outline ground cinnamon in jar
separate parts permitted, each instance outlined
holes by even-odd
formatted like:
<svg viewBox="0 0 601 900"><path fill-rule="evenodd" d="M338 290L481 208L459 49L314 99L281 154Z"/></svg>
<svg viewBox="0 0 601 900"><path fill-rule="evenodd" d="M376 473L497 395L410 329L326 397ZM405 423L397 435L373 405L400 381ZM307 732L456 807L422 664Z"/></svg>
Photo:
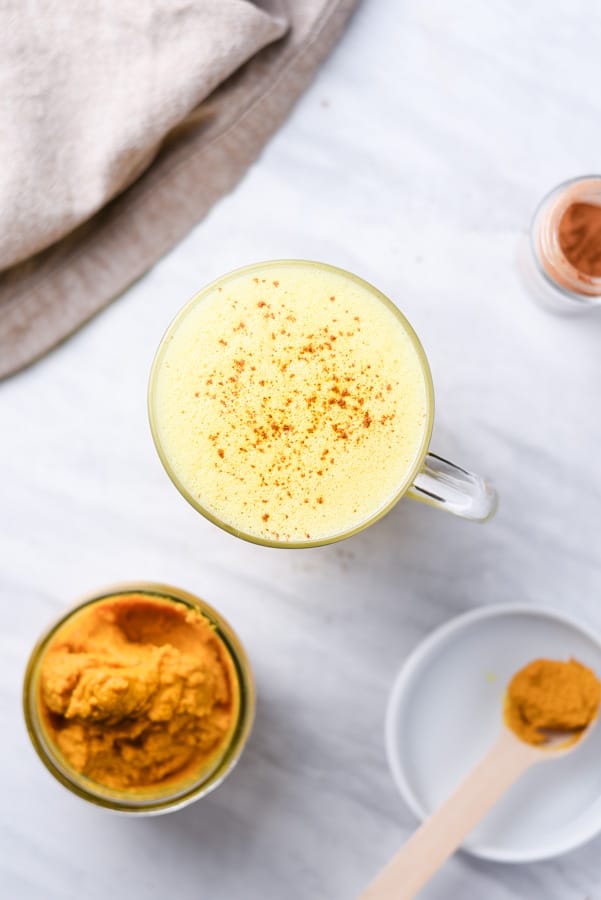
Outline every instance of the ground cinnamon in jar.
<svg viewBox="0 0 601 900"><path fill-rule="evenodd" d="M591 669L575 660L561 661L546 659L536 659L515 674L508 687L505 705L505 722L521 740L536 745L545 743L549 732L572 734L582 731L597 717L601 700L601 683Z"/></svg>
<svg viewBox="0 0 601 900"><path fill-rule="evenodd" d="M570 264L576 269L592 277L601 277L601 205L584 202L574 202L565 211L559 223L558 240L562 252Z"/></svg>

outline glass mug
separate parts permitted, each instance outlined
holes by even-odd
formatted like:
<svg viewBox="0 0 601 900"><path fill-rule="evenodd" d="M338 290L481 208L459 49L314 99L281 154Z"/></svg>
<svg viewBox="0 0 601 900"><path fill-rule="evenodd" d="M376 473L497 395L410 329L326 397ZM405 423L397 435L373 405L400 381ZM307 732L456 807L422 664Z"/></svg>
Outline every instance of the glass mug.
<svg viewBox="0 0 601 900"><path fill-rule="evenodd" d="M356 275L323 263L300 260L281 260L253 264L225 275L198 292L178 314L163 337L152 366L148 398L150 425L155 445L171 481L196 510L229 533L265 546L294 548L324 545L349 537L381 518L405 495L468 519L484 522L496 512L497 494L485 480L429 452L434 410L432 378L424 350L408 321L385 295Z"/></svg>

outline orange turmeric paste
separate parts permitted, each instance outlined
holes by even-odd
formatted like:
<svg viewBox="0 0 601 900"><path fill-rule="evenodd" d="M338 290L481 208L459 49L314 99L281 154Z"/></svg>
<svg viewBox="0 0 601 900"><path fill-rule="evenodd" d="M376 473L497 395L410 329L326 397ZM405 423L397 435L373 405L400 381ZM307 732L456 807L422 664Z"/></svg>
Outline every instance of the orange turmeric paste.
<svg viewBox="0 0 601 900"><path fill-rule="evenodd" d="M543 744L547 739L547 732L578 732L584 730L597 716L601 700L601 684L593 671L575 660L561 661L546 659L536 659L515 674L508 687L505 706L505 719L507 724L523 741L533 744Z"/></svg>
<svg viewBox="0 0 601 900"><path fill-rule="evenodd" d="M40 670L39 701L47 736L75 771L110 789L129 790L169 787L197 778L218 762L235 729L239 704L239 686L234 665L227 648L206 617L181 603L143 594L125 594L101 600L83 608L59 628L45 654Z"/></svg>

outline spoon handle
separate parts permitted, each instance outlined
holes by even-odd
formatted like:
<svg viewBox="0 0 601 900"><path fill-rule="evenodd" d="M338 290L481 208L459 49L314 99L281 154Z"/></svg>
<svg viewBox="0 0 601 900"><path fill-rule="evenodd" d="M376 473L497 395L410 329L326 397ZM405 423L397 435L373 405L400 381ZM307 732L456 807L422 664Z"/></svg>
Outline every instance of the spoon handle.
<svg viewBox="0 0 601 900"><path fill-rule="evenodd" d="M411 900L462 842L467 835L510 786L539 756L532 748L517 739L505 728L493 746L441 806L417 830L360 896L358 900Z"/></svg>

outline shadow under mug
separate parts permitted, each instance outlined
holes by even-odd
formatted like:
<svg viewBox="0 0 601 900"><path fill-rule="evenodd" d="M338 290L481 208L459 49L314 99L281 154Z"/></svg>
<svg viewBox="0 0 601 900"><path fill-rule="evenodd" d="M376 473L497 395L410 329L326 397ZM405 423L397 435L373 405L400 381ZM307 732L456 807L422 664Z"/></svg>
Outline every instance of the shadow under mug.
<svg viewBox="0 0 601 900"><path fill-rule="evenodd" d="M406 496L472 521L485 522L494 515L498 504L497 493L487 480L431 452L429 448L434 418L434 392L429 364L421 343L409 322L392 301L370 283L346 270L324 263L305 260L292 259L265 261L240 268L220 277L196 293L174 319L163 337L154 359L149 379L148 400L149 421L155 446L165 469L176 488L197 511L224 530L247 541L265 546L285 548L302 548L326 545L349 537L368 527L388 513L402 497ZM413 465L390 501L359 524L345 531L323 538L303 541L289 540L277 541L246 533L223 521L190 493L174 471L162 445L156 410L156 386L166 346L191 309L216 290L242 275L256 273L265 274L269 269L283 266L315 269L349 280L376 298L396 316L413 345L421 365L427 396L427 423L420 448Z"/></svg>

